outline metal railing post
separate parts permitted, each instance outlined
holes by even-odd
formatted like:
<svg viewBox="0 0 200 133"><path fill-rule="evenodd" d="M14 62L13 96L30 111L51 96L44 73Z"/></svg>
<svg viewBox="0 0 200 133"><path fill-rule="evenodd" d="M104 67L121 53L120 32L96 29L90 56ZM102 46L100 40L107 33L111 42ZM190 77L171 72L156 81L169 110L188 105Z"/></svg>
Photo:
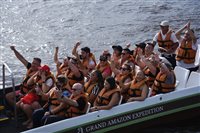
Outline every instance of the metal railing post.
<svg viewBox="0 0 200 133"><path fill-rule="evenodd" d="M4 61L3 64L3 99L4 105L6 105L5 96L6 92L5 91L5 80L6 82L5 75L5 69L6 67L9 72L11 76L12 84L12 89L14 96L14 116L16 123L16 127L18 125L17 120L17 113L16 104L16 100L15 85L14 77L13 73L9 67Z"/></svg>

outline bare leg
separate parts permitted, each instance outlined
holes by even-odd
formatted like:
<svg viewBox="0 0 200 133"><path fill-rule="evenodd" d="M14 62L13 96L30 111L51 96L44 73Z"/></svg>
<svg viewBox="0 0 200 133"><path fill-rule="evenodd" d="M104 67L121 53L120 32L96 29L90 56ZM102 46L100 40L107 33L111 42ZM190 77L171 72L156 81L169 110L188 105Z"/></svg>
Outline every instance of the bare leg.
<svg viewBox="0 0 200 133"><path fill-rule="evenodd" d="M13 107L14 105L14 100L15 92L9 92L11 93L7 93L6 96L5 96L7 101L9 105Z"/></svg>
<svg viewBox="0 0 200 133"><path fill-rule="evenodd" d="M32 120L32 115L33 111L31 105L27 104L23 104L23 108L22 109L25 113L28 119L28 120L23 123L24 125L28 125Z"/></svg>
<svg viewBox="0 0 200 133"><path fill-rule="evenodd" d="M35 110L41 108L41 104L40 106L39 102L36 101L32 103L31 106L33 110ZM27 128L29 129L33 127L33 122L31 118L31 122L28 123Z"/></svg>

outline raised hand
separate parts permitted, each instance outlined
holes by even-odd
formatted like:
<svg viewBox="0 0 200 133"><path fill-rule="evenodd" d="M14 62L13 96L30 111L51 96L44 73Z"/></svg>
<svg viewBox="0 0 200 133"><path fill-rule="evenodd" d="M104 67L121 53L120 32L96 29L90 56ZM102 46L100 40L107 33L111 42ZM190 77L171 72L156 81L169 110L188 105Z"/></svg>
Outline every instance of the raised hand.
<svg viewBox="0 0 200 133"><path fill-rule="evenodd" d="M15 46L10 46L10 49L14 51L15 50Z"/></svg>

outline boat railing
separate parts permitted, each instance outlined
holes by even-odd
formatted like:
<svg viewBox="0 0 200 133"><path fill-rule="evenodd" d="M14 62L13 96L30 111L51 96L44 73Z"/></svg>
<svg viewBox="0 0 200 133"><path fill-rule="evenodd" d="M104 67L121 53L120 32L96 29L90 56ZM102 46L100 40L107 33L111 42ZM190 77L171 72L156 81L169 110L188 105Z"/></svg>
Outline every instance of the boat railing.
<svg viewBox="0 0 200 133"><path fill-rule="evenodd" d="M6 72L5 74L6 70L8 71L10 76L11 76L12 88L13 93L14 91L14 96L15 94L15 82L13 73L9 66L6 64L8 63L2 62L3 65L2 70L2 80L3 94L3 103L5 107L6 103L5 99L6 91ZM15 95L14 98L14 104L15 102L14 107L14 117L17 125L17 117L16 102L16 97Z"/></svg>

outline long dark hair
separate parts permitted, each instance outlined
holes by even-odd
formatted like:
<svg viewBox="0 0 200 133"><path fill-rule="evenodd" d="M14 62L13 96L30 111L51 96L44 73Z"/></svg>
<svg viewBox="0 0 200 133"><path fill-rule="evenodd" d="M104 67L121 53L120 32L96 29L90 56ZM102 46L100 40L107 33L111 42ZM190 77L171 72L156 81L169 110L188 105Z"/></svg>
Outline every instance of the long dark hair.
<svg viewBox="0 0 200 133"><path fill-rule="evenodd" d="M104 86L104 80L102 75L100 71L99 70L95 70L94 73L95 73L97 77L98 87L99 85L100 91Z"/></svg>
<svg viewBox="0 0 200 133"><path fill-rule="evenodd" d="M106 80L109 84L110 85L110 89L114 89L116 86L116 82L114 78L112 77L107 77Z"/></svg>

